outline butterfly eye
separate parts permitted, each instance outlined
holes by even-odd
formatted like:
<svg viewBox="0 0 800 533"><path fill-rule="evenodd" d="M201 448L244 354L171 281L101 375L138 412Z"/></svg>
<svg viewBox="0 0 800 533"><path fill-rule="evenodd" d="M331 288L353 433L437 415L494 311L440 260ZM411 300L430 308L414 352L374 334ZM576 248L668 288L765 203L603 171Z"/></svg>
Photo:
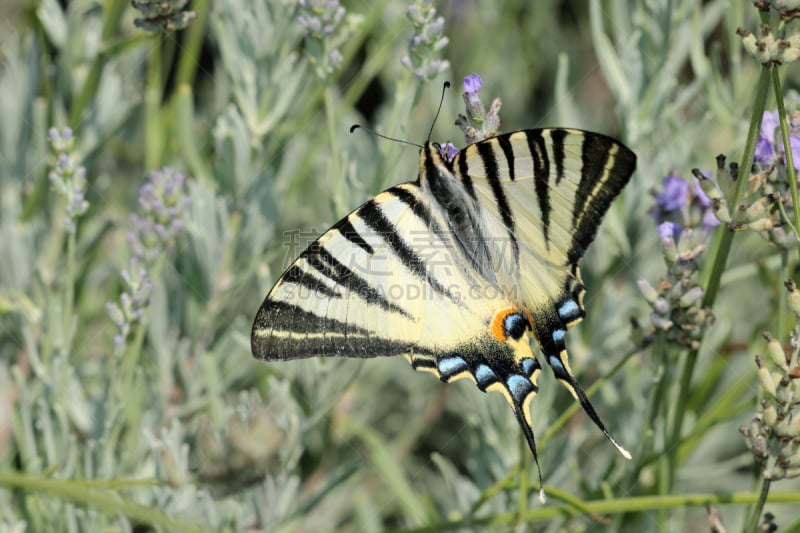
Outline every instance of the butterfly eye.
<svg viewBox="0 0 800 533"><path fill-rule="evenodd" d="M520 313L511 313L506 316L503 321L503 329L506 336L518 341L528 328L528 322Z"/></svg>

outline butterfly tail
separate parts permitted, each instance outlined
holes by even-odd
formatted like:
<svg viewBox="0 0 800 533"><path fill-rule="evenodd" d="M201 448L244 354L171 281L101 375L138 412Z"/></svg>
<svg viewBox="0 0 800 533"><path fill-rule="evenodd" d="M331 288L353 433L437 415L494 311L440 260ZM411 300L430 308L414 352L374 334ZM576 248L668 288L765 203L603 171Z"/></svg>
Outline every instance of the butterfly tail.
<svg viewBox="0 0 800 533"><path fill-rule="evenodd" d="M615 447L621 455L627 459L631 460L631 454L622 446L618 442L609 432L602 421L582 388L570 370L567 361L567 352L562 343L560 346L556 345L553 350L547 350L546 358L556 377L570 392L579 403L582 408L589 417L603 433L606 437Z"/></svg>
<svg viewBox="0 0 800 533"><path fill-rule="evenodd" d="M527 417L522 405L516 404L515 401L514 410L517 419L522 429L530 449L533 455L537 470L539 483L539 498L542 504L546 502L542 473L538 459L538 455L533 430L529 420L529 415Z"/></svg>
<svg viewBox="0 0 800 533"><path fill-rule="evenodd" d="M501 373L505 386L505 396L512 407L535 461L539 483L539 498L542 503L546 502L542 473L540 467L532 424L531 411L531 402L538 392L537 379L542 367L537 359L532 356L522 360L518 367Z"/></svg>

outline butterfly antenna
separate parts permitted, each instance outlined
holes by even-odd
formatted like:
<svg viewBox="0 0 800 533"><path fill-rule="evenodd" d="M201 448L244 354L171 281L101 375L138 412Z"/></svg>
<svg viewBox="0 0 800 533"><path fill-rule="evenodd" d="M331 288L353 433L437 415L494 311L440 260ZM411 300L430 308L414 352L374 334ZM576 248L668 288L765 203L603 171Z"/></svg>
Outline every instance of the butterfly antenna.
<svg viewBox="0 0 800 533"><path fill-rule="evenodd" d="M431 134L432 136L432 131L434 127L440 113L443 103L445 92L451 85L449 81L445 81L443 85L442 92L439 104L437 110L436 114L430 128L429 133L427 137L427 141L430 142Z"/></svg>
<svg viewBox="0 0 800 533"><path fill-rule="evenodd" d="M367 127L363 126L359 124L353 124L349 130L351 134L358 129L362 129L380 138L399 143L414 146L418 148L422 149L423 147L415 143L401 139L390 137L377 132Z"/></svg>

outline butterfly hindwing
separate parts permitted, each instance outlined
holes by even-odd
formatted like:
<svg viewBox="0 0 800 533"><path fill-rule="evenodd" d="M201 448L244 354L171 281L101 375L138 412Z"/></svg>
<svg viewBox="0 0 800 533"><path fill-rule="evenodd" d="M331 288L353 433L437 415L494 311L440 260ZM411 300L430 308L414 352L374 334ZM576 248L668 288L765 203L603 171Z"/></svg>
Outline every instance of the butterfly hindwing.
<svg viewBox="0 0 800 533"><path fill-rule="evenodd" d="M489 243L504 242L504 236L513 241L513 246L494 247L492 263L500 285L526 305L532 316L534 335L549 366L591 418L625 457L630 456L609 434L569 367L565 338L567 329L580 321L586 313L583 304L584 287L581 280L578 262L594 238L598 227L613 200L627 183L635 169L636 157L631 151L613 139L599 134L569 129L546 129L514 132L471 145L457 155L452 165L462 182L469 182L482 224L490 232Z"/></svg>

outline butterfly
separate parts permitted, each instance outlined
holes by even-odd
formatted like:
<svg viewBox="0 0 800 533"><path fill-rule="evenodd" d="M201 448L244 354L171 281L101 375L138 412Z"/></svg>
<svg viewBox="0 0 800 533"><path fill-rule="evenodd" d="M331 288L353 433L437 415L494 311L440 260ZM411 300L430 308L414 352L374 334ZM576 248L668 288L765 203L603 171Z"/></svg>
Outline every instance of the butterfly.
<svg viewBox="0 0 800 533"><path fill-rule="evenodd" d="M499 391L510 404L530 448L539 473L540 499L544 499L541 471L531 421L531 401L538 391L537 378L544 368L530 346L534 339L547 365L613 445L629 460L631 455L609 433L570 368L565 341L567 330L584 318L584 289L578 264L594 238L602 218L634 172L637 158L630 149L605 135L573 129L535 129L503 134L468 145L450 160L441 154L439 145L428 141L421 147L418 180L393 186L364 203L316 239L277 280L256 314L251 335L251 349L255 358L271 361L320 356L370 357L403 355L415 370L431 372L444 382L468 377L483 391Z"/></svg>

